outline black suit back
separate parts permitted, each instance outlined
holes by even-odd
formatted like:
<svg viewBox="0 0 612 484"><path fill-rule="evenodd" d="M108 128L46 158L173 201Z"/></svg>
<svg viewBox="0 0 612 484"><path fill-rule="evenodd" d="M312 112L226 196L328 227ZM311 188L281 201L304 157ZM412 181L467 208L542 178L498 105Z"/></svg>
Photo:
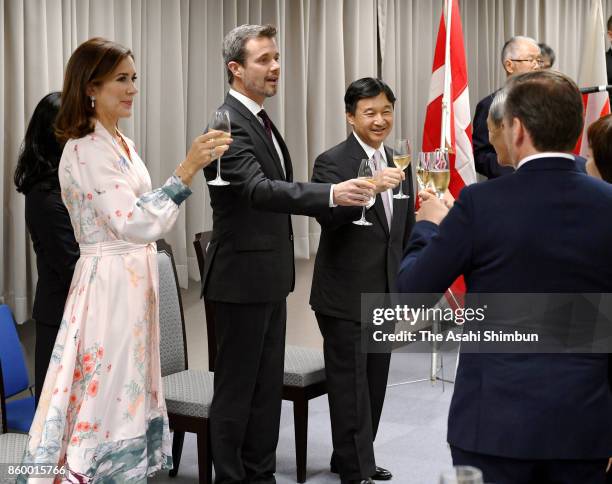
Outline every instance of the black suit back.
<svg viewBox="0 0 612 484"><path fill-rule="evenodd" d="M32 316L36 321L51 326L59 327L61 320L75 265L79 257L79 248L74 236L73 230L67 210L62 202L59 182L55 179L40 182L34 185L26 195L25 212L26 224L30 233L36 255L38 278Z"/></svg>

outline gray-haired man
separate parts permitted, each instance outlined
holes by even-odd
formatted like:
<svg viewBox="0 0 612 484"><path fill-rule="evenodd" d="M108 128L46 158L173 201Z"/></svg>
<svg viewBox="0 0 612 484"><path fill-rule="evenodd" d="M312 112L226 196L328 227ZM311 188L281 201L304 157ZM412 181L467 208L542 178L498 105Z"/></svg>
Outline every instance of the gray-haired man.
<svg viewBox="0 0 612 484"><path fill-rule="evenodd" d="M489 140L489 135L487 127L487 119L490 106L497 91L482 99L477 105L473 122L473 144L475 167L478 173L492 179L515 171L510 167L500 166L494 149ZM536 41L530 37L516 36L508 40L503 46L501 54L501 61L507 76L539 69L540 49Z"/></svg>

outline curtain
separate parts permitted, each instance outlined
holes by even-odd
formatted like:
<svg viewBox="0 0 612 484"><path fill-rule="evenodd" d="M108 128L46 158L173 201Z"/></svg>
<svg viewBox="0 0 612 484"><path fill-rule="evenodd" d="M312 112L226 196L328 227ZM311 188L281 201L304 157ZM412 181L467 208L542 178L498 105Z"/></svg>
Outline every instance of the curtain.
<svg viewBox="0 0 612 484"><path fill-rule="evenodd" d="M343 140L349 132L344 113L343 96L347 85L358 77L381 75L397 94L395 133L412 138L415 151L419 149L442 0L13 0L0 0L0 147L0 192L4 209L0 229L0 301L10 305L21 322L29 316L36 279L35 259L24 223L24 197L15 191L12 178L21 141L34 106L49 90L61 90L64 66L73 50L86 39L99 34L131 47L135 55L139 91L132 118L121 121L121 127L134 141L151 174L154 186L163 182L184 157L192 140L204 130L211 113L220 105L228 88L221 56L222 37L232 28L243 23L271 23L277 26L282 69L278 95L266 101L266 107L285 138L290 149L296 181L308 181L316 155ZM577 75L584 18L589 0L460 0L467 59L472 113L477 101L504 83L504 74L498 57L505 38L523 33L550 44L557 53L556 67L573 77ZM166 238L174 249L181 286L186 286L188 278L200 279L192 243L194 233L213 228L208 192L201 174L194 182L194 193L185 204L175 228ZM293 216L297 257L309 257L318 247L319 225L311 218ZM612 0L603 0L605 18L612 14Z"/></svg>
<svg viewBox="0 0 612 484"><path fill-rule="evenodd" d="M24 197L16 192L12 180L20 145L30 116L39 100L51 90L61 90L64 68L73 50L83 41L94 36L102 36L130 46L135 56L139 90L132 118L120 122L121 129L135 141L139 153L149 169L154 186L160 186L183 158L193 139L205 130L210 114L222 103L227 87L221 53L223 36L235 26L246 23L270 23L277 26L282 70L278 95L266 101L266 107L287 142L292 157L295 181L309 181L313 160L320 153L345 138L347 131L342 100L347 83L358 77L376 74L376 0L370 0L28 0L0 0L0 103L2 114L0 121L0 190L4 207L0 230L0 301L10 305L19 321L29 318L36 279L35 259L24 222ZM165 239L173 246L180 283L185 288L189 277L200 280L192 244L194 233L212 228L212 216L207 189L201 174L193 182L194 193L187 201L173 230ZM296 257L308 258L318 244L319 226L306 217L294 216Z"/></svg>

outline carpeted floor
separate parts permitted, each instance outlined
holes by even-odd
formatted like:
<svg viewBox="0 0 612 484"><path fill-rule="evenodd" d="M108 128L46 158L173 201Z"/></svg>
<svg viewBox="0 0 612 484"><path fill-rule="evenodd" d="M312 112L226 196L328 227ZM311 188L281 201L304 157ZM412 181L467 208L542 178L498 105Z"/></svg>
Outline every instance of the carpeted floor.
<svg viewBox="0 0 612 484"><path fill-rule="evenodd" d="M452 466L446 440L446 422L453 385L440 382L433 384L428 381L394 386L395 383L429 377L430 359L426 353L393 355L386 399L378 435L375 444L377 463L393 472L394 478L392 482L404 484L437 484L441 472ZM340 483L337 475L329 473L329 459L332 448L327 397L323 396L310 401L309 414L307 483ZM283 402L282 416L277 455L277 484L295 483L295 454L292 407L290 402ZM159 474L150 482L184 484L198 482L196 449L194 435L187 433L179 473L176 478L169 478L167 474ZM452 377L455 363L454 355L445 355L444 360L446 377Z"/></svg>
<svg viewBox="0 0 612 484"><path fill-rule="evenodd" d="M410 484L437 484L441 472L451 466L450 452L446 443L446 422L453 385L438 381L433 385L429 380L431 361L428 353L394 353L391 362L389 384L379 430L375 445L377 464L390 470L394 475L393 483ZM308 304L313 265L313 260L297 260L296 265L296 287L287 300L287 344L321 348L322 340L315 318ZM332 449L327 397L323 396L310 401L308 437L307 484L340 483L338 476L329 472L329 460ZM206 332L202 302L199 298L199 284L191 280L189 289L183 292L188 347L189 365L193 368L207 368ZM296 483L292 402L283 402L281 425L277 453L277 484ZM150 482L182 484L198 482L196 448L194 434L186 434L179 474L176 478L169 478L167 473L157 475ZM446 378L453 379L456 359L455 355L445 355L444 360ZM428 381L394 386L395 384L417 379L426 379ZM424 350L413 344L410 351Z"/></svg>

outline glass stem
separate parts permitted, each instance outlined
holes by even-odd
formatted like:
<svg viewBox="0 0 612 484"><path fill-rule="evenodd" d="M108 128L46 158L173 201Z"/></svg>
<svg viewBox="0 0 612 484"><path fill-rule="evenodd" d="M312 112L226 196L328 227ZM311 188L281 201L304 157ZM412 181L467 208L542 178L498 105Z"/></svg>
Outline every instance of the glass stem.
<svg viewBox="0 0 612 484"><path fill-rule="evenodd" d="M221 178L220 171L220 166L221 156L219 156L219 158L217 160L217 179L219 179Z"/></svg>

